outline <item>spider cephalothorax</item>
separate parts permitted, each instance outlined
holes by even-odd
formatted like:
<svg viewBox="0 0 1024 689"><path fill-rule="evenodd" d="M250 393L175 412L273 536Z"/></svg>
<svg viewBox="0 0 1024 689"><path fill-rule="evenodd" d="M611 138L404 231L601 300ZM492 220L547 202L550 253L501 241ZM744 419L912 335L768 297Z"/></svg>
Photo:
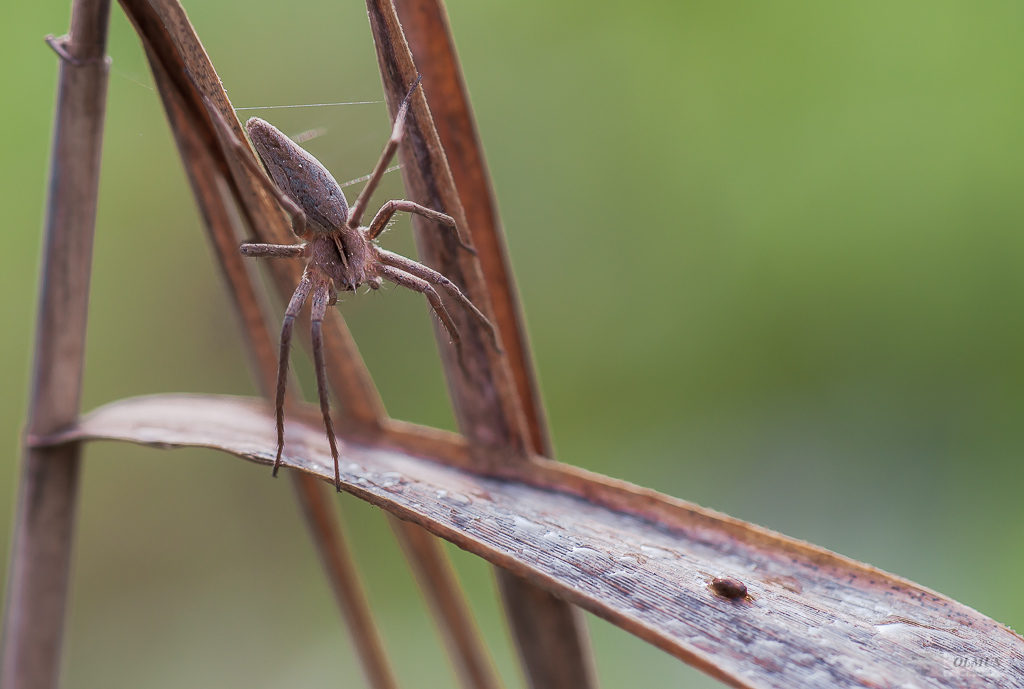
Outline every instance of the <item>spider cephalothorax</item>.
<svg viewBox="0 0 1024 689"><path fill-rule="evenodd" d="M420 214L451 229L460 246L473 253L473 249L462 241L453 217L409 201L388 200L366 227L359 226L368 201L399 144L410 101L419 83L418 78L399 109L391 136L369 180L351 209L338 183L320 162L273 126L258 118L249 119L245 128L272 181L265 184L292 217L294 231L305 243L289 245L243 244L240 249L245 256L260 257L306 258L306 269L289 302L282 327L276 399L278 445L274 473L279 468L284 442L283 413L291 335L293 322L307 298L312 294L311 314L312 344L320 405L335 465L335 485L340 489L337 445L329 410L321 325L328 306L337 302L337 291L354 291L363 283L376 290L386 280L424 294L457 348L461 344L458 330L434 287L440 287L463 306L488 331L495 346L499 347L496 331L484 314L445 276L417 262L380 248L374 242L397 210ZM243 157L256 167L255 161L245 153Z"/></svg>

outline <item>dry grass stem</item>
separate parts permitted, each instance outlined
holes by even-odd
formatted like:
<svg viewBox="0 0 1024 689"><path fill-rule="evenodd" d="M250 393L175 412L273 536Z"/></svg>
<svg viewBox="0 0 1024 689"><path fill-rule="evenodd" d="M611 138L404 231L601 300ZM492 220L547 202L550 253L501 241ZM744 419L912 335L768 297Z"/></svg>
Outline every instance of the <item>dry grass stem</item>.
<svg viewBox="0 0 1024 689"><path fill-rule="evenodd" d="M498 689L502 686L463 596L455 574L438 538L413 522L404 521L390 514L388 520L412 568L421 590L429 606L454 666L455 673L463 689Z"/></svg>
<svg viewBox="0 0 1024 689"><path fill-rule="evenodd" d="M125 0L124 5L143 39L185 165L231 295L242 322L254 376L265 396L275 388L277 357L275 345L277 322L263 303L254 268L243 261L237 250L241 231L232 224L231 204L237 204L257 238L266 242L288 242L292 232L286 218L253 178L252 165L239 161L232 148L220 140L207 108L213 106L238 138L242 131L213 67L179 4L171 2L142 3ZM353 565L344 543L340 523L325 516L335 514L333 500L324 487L304 474L292 472L296 493L327 576L353 636L365 673L373 686L390 687L395 683ZM332 311L324 325L329 377L337 398L343 401L338 427L360 435L374 437L384 421L383 407L339 314ZM285 262L271 262L279 297L287 298L298 279L298 272ZM452 587L434 591L428 597L443 600L462 600L456 581L435 580L429 585ZM486 657L452 657L454 666L488 666ZM476 632L468 613L458 626ZM472 644L452 649L469 653ZM430 564L410 563L415 571ZM451 625L451 620L438 619L439 626ZM466 612L465 602L454 610Z"/></svg>
<svg viewBox="0 0 1024 689"><path fill-rule="evenodd" d="M415 99L409 117L407 144L402 151L402 172L411 200L445 211L470 231L480 259L451 251L437 230L424 218L413 219L420 256L427 264L458 282L474 303L491 306L485 311L501 332L505 355L497 356L478 338L463 345L468 372L443 345L446 335L435 327L458 426L471 441L508 450L508 462L528 453L551 454L521 318L489 182L443 7L439 1L405 2L398 5L419 53L414 59L395 8L388 0L367 0L367 5L389 108L393 114L402 95L402 84L418 71L424 74L424 99ZM581 617L568 603L499 568L496 575L513 638L529 685L538 689L595 686L595 676L586 629ZM458 187L444 149L451 145L455 167L465 188ZM427 102L437 109L447 140L443 144Z"/></svg>
<svg viewBox="0 0 1024 689"><path fill-rule="evenodd" d="M29 435L50 433L75 422L80 405L92 250L95 225L108 71L105 55L110 6L109 0L76 0L73 5L70 36L51 40L61 59L45 225L45 235L31 395L26 426ZM77 501L80 454L78 443L55 448L26 448L23 458L4 615L0 683L4 689L47 689L58 685Z"/></svg>
<svg viewBox="0 0 1024 689"><path fill-rule="evenodd" d="M273 333L277 325L257 287L258 277L237 252L239 240L232 209L239 195L233 179L226 175L227 167L216 139L210 136L208 113L195 107L198 99L192 81L184 77L182 54L190 55L191 73L216 78L212 67L180 6L174 3L157 4L123 2L123 6L139 32L178 147L230 295L241 322L254 379L265 396L273 393L277 361ZM290 473L299 505L329 584L344 617L369 685L377 689L389 689L398 686L343 535L333 498L325 487L305 475ZM249 215L268 225L280 219L278 214L259 215L261 208L250 206Z"/></svg>

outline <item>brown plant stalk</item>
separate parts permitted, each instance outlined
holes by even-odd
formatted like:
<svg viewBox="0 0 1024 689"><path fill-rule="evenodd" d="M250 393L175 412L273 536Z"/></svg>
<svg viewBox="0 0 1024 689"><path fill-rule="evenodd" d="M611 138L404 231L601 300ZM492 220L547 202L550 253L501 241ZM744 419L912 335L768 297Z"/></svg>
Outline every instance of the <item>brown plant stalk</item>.
<svg viewBox="0 0 1024 689"><path fill-rule="evenodd" d="M44 235L44 244L31 393L26 427L29 435L51 433L76 421L80 406L89 287L98 190L108 68L105 56L110 0L74 0L69 37L50 40L61 59ZM24 449L4 614L0 682L2 689L47 689L58 685L62 640L68 594L70 561L73 547L80 467L80 445L74 443L55 448Z"/></svg>
<svg viewBox="0 0 1024 689"><path fill-rule="evenodd" d="M451 174L478 247L482 271L498 327L504 335L506 357L526 426L528 447L533 454L554 458L554 453L514 277L508 255L494 194L443 0L396 0L395 4L414 58L430 79L435 126L447 156ZM584 682L593 683L593 666L583 622L570 606L497 569L496 573L511 623L521 628L514 635L525 666L535 669L532 681L538 686L583 686Z"/></svg>
<svg viewBox="0 0 1024 689"><path fill-rule="evenodd" d="M423 72L426 98L414 99L409 115L407 145L401 150L402 174L411 199L433 208L443 209L471 232L480 258L445 251L439 228L423 217L411 218L421 259L457 282L475 304L489 304L488 314L500 329L505 352L492 352L463 314L459 328L471 331L460 362L444 344L448 338L441 328L434 327L459 430L472 442L508 450L508 461L517 462L530 453L551 454L525 335L489 183L441 1L400 4L420 52L420 65L415 61L395 7L389 0L366 0L389 108L394 113L402 96L402 85ZM586 628L580 615L569 603L498 567L495 572L512 635L529 685L538 689L595 686L595 675ZM464 190L457 187L444 145L452 145ZM448 141L443 144L427 102L438 108Z"/></svg>
<svg viewBox="0 0 1024 689"><path fill-rule="evenodd" d="M168 25L187 33L191 28L180 6L175 3L156 4L123 2L123 6L139 32L188 175L231 297L243 327L251 370L259 388L268 395L274 388L276 354L269 331L274 326L254 284L254 277L237 252L237 240L233 225L232 198L223 175L219 152L201 133L204 129L197 123L206 113L196 107L197 96L189 79L183 79L185 61L167 30ZM345 542L333 501L323 487L301 476L292 475L295 494L328 582L344 618L369 685L375 689L393 689L397 684ZM193 46L194 60L206 59L197 39Z"/></svg>
<svg viewBox="0 0 1024 689"><path fill-rule="evenodd" d="M237 251L241 229L233 227L227 207L236 202L257 238L269 242L289 241L290 229L280 211L252 178L251 167L232 156L231 146L222 146L206 108L213 107L240 138L241 128L213 68L182 8L175 2L122 1L142 37L186 167L231 296L242 323L253 374L264 394L273 393L276 376L276 324L263 303L254 267L245 263ZM291 472L298 498L326 574L346 619L367 676L373 687L392 687L395 682L370 613L329 494L307 475ZM340 316L334 311L325 323L330 381L338 399L344 400L338 427L365 435L375 435L386 421L382 404ZM418 576L458 674L466 687L499 685L454 578ZM413 524L403 522L395 527L421 546L407 553L412 569L417 572L446 572L447 558L434 539ZM290 294L298 277L295 266L275 261L273 276L279 296Z"/></svg>

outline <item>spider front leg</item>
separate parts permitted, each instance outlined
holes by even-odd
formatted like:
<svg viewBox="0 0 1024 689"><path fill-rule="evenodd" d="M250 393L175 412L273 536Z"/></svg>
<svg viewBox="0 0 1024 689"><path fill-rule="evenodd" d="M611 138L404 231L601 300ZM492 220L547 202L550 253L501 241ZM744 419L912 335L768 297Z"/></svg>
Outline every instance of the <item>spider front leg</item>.
<svg viewBox="0 0 1024 689"><path fill-rule="evenodd" d="M299 258L304 257L308 255L308 244L303 244L281 245L254 243L243 243L239 248L241 254L248 257Z"/></svg>
<svg viewBox="0 0 1024 689"><path fill-rule="evenodd" d="M396 115L391 135L369 179L350 209L346 225L351 229L358 228L371 196L378 185L391 159L397 150L403 136L405 119L408 113L413 95L422 80L422 76L418 75L402 102Z"/></svg>
<svg viewBox="0 0 1024 689"><path fill-rule="evenodd" d="M329 279L321 278L318 282L312 301L311 310L312 347L316 376L317 388L321 410L334 464L336 490L340 493L341 489L339 461L339 455L336 438L331 417L326 374L326 367L323 349L322 324L333 291Z"/></svg>
<svg viewBox="0 0 1024 689"><path fill-rule="evenodd" d="M372 220L367 229L367 235L370 240L376 239L383 231L395 212L403 211L420 215L448 227L460 247L473 254L477 254L476 249L464 242L454 219L450 216L410 201L404 200L390 200L383 205Z"/></svg>
<svg viewBox="0 0 1024 689"><path fill-rule="evenodd" d="M290 345L294 321L313 286L307 270L303 275L291 298L285 313L282 325L280 344L280 353L275 403L275 407L277 434L277 451L272 473L276 477L280 466L284 443L284 404L287 385Z"/></svg>

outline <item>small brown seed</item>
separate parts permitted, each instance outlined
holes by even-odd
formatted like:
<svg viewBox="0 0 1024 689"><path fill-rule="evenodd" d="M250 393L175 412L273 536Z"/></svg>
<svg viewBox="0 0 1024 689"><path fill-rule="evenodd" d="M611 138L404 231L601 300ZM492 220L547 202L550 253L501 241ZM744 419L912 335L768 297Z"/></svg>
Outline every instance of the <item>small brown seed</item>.
<svg viewBox="0 0 1024 689"><path fill-rule="evenodd" d="M721 578L715 577L711 583L711 587L714 592L723 597L734 600L747 597L747 587L740 581L733 578Z"/></svg>

